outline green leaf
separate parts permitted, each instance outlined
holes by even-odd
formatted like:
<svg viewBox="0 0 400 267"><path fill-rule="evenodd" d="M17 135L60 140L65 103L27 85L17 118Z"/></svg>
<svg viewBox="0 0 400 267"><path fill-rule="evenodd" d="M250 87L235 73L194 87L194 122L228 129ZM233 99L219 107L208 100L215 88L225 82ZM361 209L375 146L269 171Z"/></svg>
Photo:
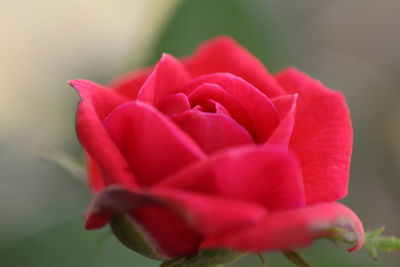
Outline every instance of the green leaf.
<svg viewBox="0 0 400 267"><path fill-rule="evenodd" d="M312 265L305 259L303 257L299 252L292 250L285 250L287 251L282 251L283 255L290 261L296 265L300 267L312 267Z"/></svg>
<svg viewBox="0 0 400 267"><path fill-rule="evenodd" d="M383 231L384 233L385 227L381 227L373 231L367 232L365 236L365 242L363 246L363 249L365 249L369 252L373 259L377 260L378 258L378 252L387 252L400 251L400 239L397 238L393 236L382 236Z"/></svg>
<svg viewBox="0 0 400 267"><path fill-rule="evenodd" d="M274 72L288 65L289 63L283 44L283 35L280 34L279 26L270 14L274 11L268 9L265 1L253 1L231 0L184 0L179 4L177 9L159 37L154 47L153 57L149 59L146 63L151 65L158 61L163 51L178 57L187 56L193 52L195 47L205 40L222 34L231 36L253 53L258 58L265 63L268 68Z"/></svg>
<svg viewBox="0 0 400 267"><path fill-rule="evenodd" d="M83 163L67 154L60 152L45 152L41 153L40 158L45 161L55 165L63 169L68 172L71 176L84 183L87 184L86 173L86 169Z"/></svg>
<svg viewBox="0 0 400 267"><path fill-rule="evenodd" d="M218 249L220 250L200 250L197 254L187 257L177 258L163 262L160 267L212 267L223 266L224 264L231 263L246 255L241 253L233 251Z"/></svg>

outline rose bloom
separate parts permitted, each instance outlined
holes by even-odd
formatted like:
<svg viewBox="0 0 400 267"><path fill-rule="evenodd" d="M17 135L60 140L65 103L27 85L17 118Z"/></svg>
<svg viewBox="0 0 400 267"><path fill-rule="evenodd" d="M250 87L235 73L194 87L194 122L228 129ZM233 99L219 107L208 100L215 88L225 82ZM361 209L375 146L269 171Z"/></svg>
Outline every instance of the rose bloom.
<svg viewBox="0 0 400 267"><path fill-rule="evenodd" d="M168 259L192 255L204 250L222 249L249 253L257 251L272 251L306 247L317 237L338 235L337 227L343 228L355 245L349 250L356 250L363 244L364 234L361 222L351 210L336 201L347 195L350 159L352 150L352 128L348 107L342 94L327 88L318 81L292 67L271 75L260 61L229 37L218 37L201 45L193 55L179 60L165 53L154 67L139 70L121 77L107 87L85 80L70 81L82 99L78 107L76 121L77 135L87 154L89 183L95 196L86 214L85 229L98 229L110 223L115 234L125 245L147 256L159 259Z"/></svg>

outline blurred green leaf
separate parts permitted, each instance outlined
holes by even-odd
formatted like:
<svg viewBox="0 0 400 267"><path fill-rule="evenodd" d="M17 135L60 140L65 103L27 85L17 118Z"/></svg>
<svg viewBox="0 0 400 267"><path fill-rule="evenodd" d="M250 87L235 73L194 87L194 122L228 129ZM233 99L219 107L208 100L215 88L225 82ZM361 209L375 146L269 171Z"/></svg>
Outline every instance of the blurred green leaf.
<svg viewBox="0 0 400 267"><path fill-rule="evenodd" d="M40 156L41 158L42 159L46 161L59 167L69 173L71 176L84 183L87 184L86 173L86 168L84 165L84 163L63 152L42 152Z"/></svg>
<svg viewBox="0 0 400 267"><path fill-rule="evenodd" d="M98 240L107 233L109 229L86 232L83 228L82 217L76 216L74 221L65 222L27 238L21 240L0 249L0 266L9 267L25 267L30 266L53 267L97 267L124 266L157 267L157 262L144 257L138 254L133 252L119 243L116 238L112 237L102 244L102 250L97 249Z"/></svg>
<svg viewBox="0 0 400 267"><path fill-rule="evenodd" d="M264 1L252 0L245 1L239 0L183 0L173 16L162 32L155 46L153 56L146 64L151 65L157 62L163 52L166 52L178 57L184 56L192 53L196 46L208 39L220 35L230 35L264 62L271 71L275 71L287 65L284 55L284 47L280 37L281 29L274 22Z"/></svg>

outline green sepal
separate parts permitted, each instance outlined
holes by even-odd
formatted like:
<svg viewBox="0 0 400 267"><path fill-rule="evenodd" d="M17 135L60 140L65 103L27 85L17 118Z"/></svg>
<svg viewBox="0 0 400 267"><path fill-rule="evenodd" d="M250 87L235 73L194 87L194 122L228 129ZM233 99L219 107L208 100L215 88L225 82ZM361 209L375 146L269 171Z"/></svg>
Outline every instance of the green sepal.
<svg viewBox="0 0 400 267"><path fill-rule="evenodd" d="M338 242L342 242L344 243L353 245L355 241L354 233L350 232L338 227L330 227L328 231L330 234L329 236L325 236L322 238L326 238L332 241L338 248L340 247L340 243Z"/></svg>
<svg viewBox="0 0 400 267"><path fill-rule="evenodd" d="M159 267L211 267L224 266L224 265L235 261L246 255L246 254L241 253L234 251L220 249L216 250L201 250L196 254L191 256L172 259L164 262Z"/></svg>
<svg viewBox="0 0 400 267"><path fill-rule="evenodd" d="M382 236L383 231L384 233L385 227L383 226L373 231L367 232L365 235L365 242L363 246L363 248L367 250L369 252L373 259L377 260L378 258L378 252L387 252L400 251L400 239L397 238L393 236Z"/></svg>
<svg viewBox="0 0 400 267"><path fill-rule="evenodd" d="M387 252L400 251L400 239L393 236L382 236L383 231L384 233L385 227L383 226L375 230L366 232L365 235L365 240L362 249L367 250L374 260L378 260L378 252ZM343 242L349 244L355 244L349 232L344 231L346 230L336 228L332 228L331 231L334 235L326 237L335 243L335 245L339 246L339 242Z"/></svg>
<svg viewBox="0 0 400 267"><path fill-rule="evenodd" d="M136 252L150 258L157 260L166 260L169 258L162 254L158 248L155 241L144 231L140 225L127 215L117 215L119 216L114 216L110 222L110 226L114 234L119 241L127 247Z"/></svg>

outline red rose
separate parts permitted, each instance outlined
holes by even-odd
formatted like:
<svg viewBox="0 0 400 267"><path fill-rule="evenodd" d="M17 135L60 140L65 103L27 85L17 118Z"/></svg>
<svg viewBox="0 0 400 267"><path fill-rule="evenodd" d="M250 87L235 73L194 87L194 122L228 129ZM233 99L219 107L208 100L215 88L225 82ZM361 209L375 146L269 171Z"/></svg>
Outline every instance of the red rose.
<svg viewBox="0 0 400 267"><path fill-rule="evenodd" d="M342 94L332 90L292 67L273 75L251 54L228 37L220 37L201 45L193 56L178 60L165 53L155 67L134 72L119 79L107 88L85 80L75 80L70 82L82 98L77 111L77 136L88 154L90 186L96 195L86 215L86 229L101 228L113 220L113 229L120 240L133 249L155 258L171 258L190 255L205 249L225 249L246 252L279 250L307 246L314 238L330 234L331 226L342 227L354 233L356 243L352 250L362 246L364 235L361 222L351 210L336 201L346 196L352 147L352 128L347 104ZM126 231L129 227L143 235L154 254L143 252L143 248L135 243L139 237Z"/></svg>

